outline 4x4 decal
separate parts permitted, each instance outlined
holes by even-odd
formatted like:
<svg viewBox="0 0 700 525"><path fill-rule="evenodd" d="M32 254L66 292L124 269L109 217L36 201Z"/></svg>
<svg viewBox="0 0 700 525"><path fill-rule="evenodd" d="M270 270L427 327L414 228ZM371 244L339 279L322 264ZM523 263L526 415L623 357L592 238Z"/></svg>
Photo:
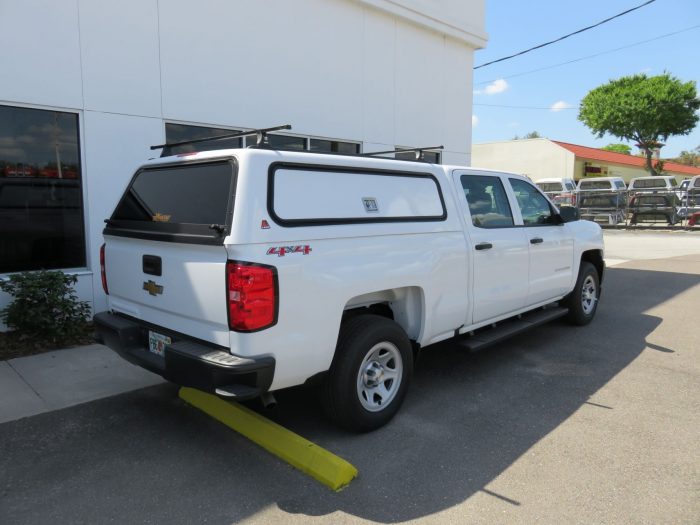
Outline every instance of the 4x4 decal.
<svg viewBox="0 0 700 525"><path fill-rule="evenodd" d="M301 253L305 255L309 254L312 250L309 245L298 245L294 246L289 246L273 247L267 250L267 255L276 255L280 257L284 256L288 254Z"/></svg>

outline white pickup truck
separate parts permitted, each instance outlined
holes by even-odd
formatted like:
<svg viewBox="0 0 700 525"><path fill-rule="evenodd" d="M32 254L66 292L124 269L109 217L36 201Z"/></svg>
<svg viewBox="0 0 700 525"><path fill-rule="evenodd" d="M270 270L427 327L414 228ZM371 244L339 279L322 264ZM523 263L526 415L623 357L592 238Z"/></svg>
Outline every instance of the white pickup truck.
<svg viewBox="0 0 700 525"><path fill-rule="evenodd" d="M563 315L579 326L590 322L596 311L604 269L602 231L596 223L578 220L575 208L559 210L523 176L486 170L371 157L284 151L262 147L202 152L147 161L134 175L105 228L101 257L103 284L110 310L94 315L100 339L126 359L181 385L194 387L231 399L249 399L295 385L321 383L322 403L335 423L358 432L376 429L393 418L407 393L417 350L454 337L456 344L474 350Z"/></svg>

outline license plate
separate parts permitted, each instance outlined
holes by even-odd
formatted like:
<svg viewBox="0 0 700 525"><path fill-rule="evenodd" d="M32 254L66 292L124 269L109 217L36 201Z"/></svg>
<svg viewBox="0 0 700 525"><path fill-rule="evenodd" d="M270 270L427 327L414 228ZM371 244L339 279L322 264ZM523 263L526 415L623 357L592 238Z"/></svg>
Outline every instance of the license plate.
<svg viewBox="0 0 700 525"><path fill-rule="evenodd" d="M155 332L149 330L149 351L159 356L163 356L164 349L166 345L171 344L171 338Z"/></svg>

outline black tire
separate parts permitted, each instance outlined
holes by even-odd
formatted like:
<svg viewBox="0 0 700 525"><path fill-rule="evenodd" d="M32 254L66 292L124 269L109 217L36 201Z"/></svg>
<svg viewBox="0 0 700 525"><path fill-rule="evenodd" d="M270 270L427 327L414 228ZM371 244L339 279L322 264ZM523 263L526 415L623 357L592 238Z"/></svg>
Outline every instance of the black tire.
<svg viewBox="0 0 700 525"><path fill-rule="evenodd" d="M328 417L338 425L348 430L359 432L375 430L390 421L398 411L405 397L413 371L413 355L410 341L402 328L392 320L378 315L360 315L347 320L342 324L333 361L321 393L321 402ZM385 376L397 374L395 379ZM384 404L384 391L388 401ZM386 366L380 364L386 360Z"/></svg>
<svg viewBox="0 0 700 525"><path fill-rule="evenodd" d="M567 318L572 324L580 326L589 324L592 320L596 313L601 290L598 273L594 265L586 261L581 261L579 272L574 290L562 301L562 305L568 308L569 312Z"/></svg>

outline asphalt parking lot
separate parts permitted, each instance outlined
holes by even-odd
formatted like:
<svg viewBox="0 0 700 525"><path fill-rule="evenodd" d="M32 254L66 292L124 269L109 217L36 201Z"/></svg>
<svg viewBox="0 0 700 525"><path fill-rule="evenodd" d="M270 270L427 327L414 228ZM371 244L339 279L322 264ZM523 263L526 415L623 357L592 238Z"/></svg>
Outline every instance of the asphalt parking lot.
<svg viewBox="0 0 700 525"><path fill-rule="evenodd" d="M278 407L265 415L352 462L361 474L341 493L332 492L178 399L176 387L165 384L0 425L0 523L271 523L480 523L698 523L700 519L700 336L700 232L653 233L606 231L607 257L615 264L607 269L598 315L590 326L578 329L558 321L479 354L464 354L451 344L442 344L422 352L405 406L391 424L371 434L354 435L338 430L323 419L313 390L295 389L278 394Z"/></svg>

